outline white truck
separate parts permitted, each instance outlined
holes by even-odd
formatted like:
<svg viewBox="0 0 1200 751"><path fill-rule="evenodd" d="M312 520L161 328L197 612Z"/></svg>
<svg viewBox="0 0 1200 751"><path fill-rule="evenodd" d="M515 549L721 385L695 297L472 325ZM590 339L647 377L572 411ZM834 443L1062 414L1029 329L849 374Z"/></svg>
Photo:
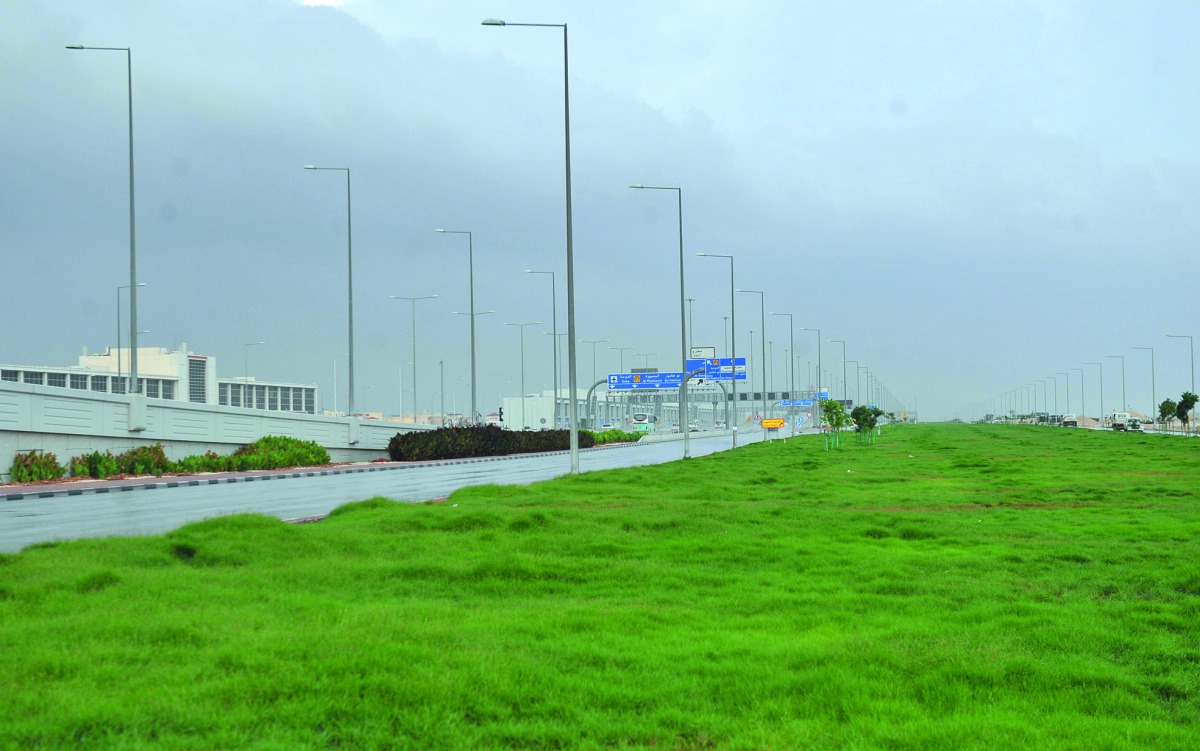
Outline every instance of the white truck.
<svg viewBox="0 0 1200 751"><path fill-rule="evenodd" d="M1064 427L1078 427L1078 420L1077 415L1068 413L1069 414L1063 414L1061 424Z"/></svg>
<svg viewBox="0 0 1200 751"><path fill-rule="evenodd" d="M1114 412L1111 422L1113 431L1141 431L1141 421L1131 416L1130 412Z"/></svg>

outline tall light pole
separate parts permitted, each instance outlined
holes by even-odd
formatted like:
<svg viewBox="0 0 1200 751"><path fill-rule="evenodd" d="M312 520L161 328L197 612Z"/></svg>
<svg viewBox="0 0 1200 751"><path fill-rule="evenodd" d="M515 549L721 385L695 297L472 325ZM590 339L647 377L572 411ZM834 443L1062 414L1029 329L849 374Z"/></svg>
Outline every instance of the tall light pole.
<svg viewBox="0 0 1200 751"><path fill-rule="evenodd" d="M794 405L796 400L794 356L789 355L789 395ZM789 321L789 337L791 352L795 353L794 326L793 314L789 313L783 313L771 312L770 314L774 316L786 316ZM795 431L794 424L794 420L789 420L792 425L791 431L793 435ZM792 412L794 413L794 406Z"/></svg>
<svg viewBox="0 0 1200 751"><path fill-rule="evenodd" d="M528 427L528 423L526 419L525 402L526 396L525 392L524 349L524 328L536 325L541 325L540 321L535 322L521 323L505 323L502 325L517 327L520 335L521 389L521 423L522 427Z"/></svg>
<svg viewBox="0 0 1200 751"><path fill-rule="evenodd" d="M1168 334L1165 336L1172 338L1187 338L1189 341L1189 350L1191 369L1191 393L1196 393L1195 388L1195 364L1193 343L1193 337L1190 335L1178 335ZM1195 419L1195 409L1193 406L1192 413L1192 418L1191 422L1194 427Z"/></svg>
<svg viewBox="0 0 1200 751"><path fill-rule="evenodd" d="M819 422L822 418L822 410L820 404L820 400L817 394L820 390L822 375L822 342L820 329L815 327L801 327L801 330L815 331L816 335L816 339L818 346L818 357L816 382L814 385L814 400L816 409L818 427Z"/></svg>
<svg viewBox="0 0 1200 751"><path fill-rule="evenodd" d="M600 343L608 343L610 340L586 340L580 339L580 343L587 343L592 345L593 363L592 383L596 383L596 362L597 358L596 351L596 345Z"/></svg>
<svg viewBox="0 0 1200 751"><path fill-rule="evenodd" d="M137 281L136 258L135 185L132 91L132 74L131 49L127 47L97 47L74 44L65 47L72 50L121 51L126 52L127 74L129 195L130 270L130 282L128 286L130 293L130 387L126 392L135 394L139 393L138 374L138 359L137 288L140 286Z"/></svg>
<svg viewBox="0 0 1200 751"><path fill-rule="evenodd" d="M855 360L848 360L847 363L854 363L856 367L856 397L855 402L856 406L861 405L861 394L859 380L859 374L858 367L860 366L860 362Z"/></svg>
<svg viewBox="0 0 1200 751"><path fill-rule="evenodd" d="M635 353L635 356L641 356L645 358L643 367L648 369L649 367L648 363L649 357L658 356L659 353Z"/></svg>
<svg viewBox="0 0 1200 751"><path fill-rule="evenodd" d="M257 341L244 344L244 380L247 385L249 383L248 372L248 353L249 347L254 346L264 345L266 341Z"/></svg>
<svg viewBox="0 0 1200 751"><path fill-rule="evenodd" d="M731 322L732 338L728 351L731 362L731 398L733 405L733 424L725 427L731 431L733 448L737 448L737 376L736 353L736 316L734 270L734 255L698 253L698 257L708 257L728 259L730 272L730 315L727 319Z"/></svg>
<svg viewBox="0 0 1200 751"><path fill-rule="evenodd" d="M526 269L524 273L549 275L551 279L552 301L552 347L553 371L552 385L554 393L553 402L553 429L558 429L559 421L559 415L558 404L560 395L558 378L559 370L559 354L557 324L556 283L556 272Z"/></svg>
<svg viewBox="0 0 1200 751"><path fill-rule="evenodd" d="M121 290L130 288L129 284L117 287L117 346L116 350L117 362L117 379L120 380L122 371L121 348L121 306L120 302L121 296ZM147 286L147 283L138 283L137 286L142 287ZM128 387L124 390L129 393Z"/></svg>
<svg viewBox="0 0 1200 751"><path fill-rule="evenodd" d="M411 302L412 348L412 382L414 422L417 422L417 415L419 411L417 403L417 373L416 320L416 302L420 300L428 300L435 299L439 296L436 294L433 295L410 297L390 295L390 299L406 301Z"/></svg>
<svg viewBox="0 0 1200 751"><path fill-rule="evenodd" d="M1055 374L1063 377L1064 379L1066 406L1065 412L1069 412L1071 407L1070 392L1069 386L1070 380L1069 372L1060 372ZM1059 415L1059 425L1062 426L1062 412ZM1057 392L1057 380L1056 382L1056 394Z"/></svg>
<svg viewBox="0 0 1200 751"><path fill-rule="evenodd" d="M1085 362L1085 365L1093 365L1099 368L1100 407L1099 420L1100 426L1103 427L1105 414L1104 407L1103 367L1101 362Z"/></svg>
<svg viewBox="0 0 1200 751"><path fill-rule="evenodd" d="M591 383L597 383L596 372L596 345L599 343L608 343L610 340L582 340L581 338L580 343L588 343L592 344L593 363L593 370ZM589 427L595 429L593 402L589 401L587 406L588 412Z"/></svg>
<svg viewBox="0 0 1200 751"><path fill-rule="evenodd" d="M305 165L304 170L340 171L345 173L346 177L347 246L348 292L348 319L349 363L348 412L352 417L355 413L355 403L354 397L355 387L354 366L355 362L354 341L353 306L353 274L352 251L351 175L350 168L344 167L325 167L309 165Z"/></svg>
<svg viewBox="0 0 1200 751"><path fill-rule="evenodd" d="M677 206L679 253L680 324L681 328L681 370L683 374L679 395L679 419L683 437L683 459L690 459L690 440L688 426L689 421L688 400L688 387L689 375L687 371L688 347L688 328L685 313L686 294L685 289L683 228L682 215L682 191L680 187L658 186L650 186L639 184L631 184L629 188L656 190L675 191L677 195Z"/></svg>
<svg viewBox="0 0 1200 751"><path fill-rule="evenodd" d="M760 335L762 353L761 354L763 375L762 408L761 418L767 418L766 395L766 383L765 379L766 375L765 306L765 291L755 290L736 289L738 293L756 294L760 296Z"/></svg>
<svg viewBox="0 0 1200 751"><path fill-rule="evenodd" d="M619 351L619 372L624 373L625 371L623 365L623 355L624 351L636 349L636 347L630 346L624 347L610 347L607 349L615 351Z"/></svg>
<svg viewBox="0 0 1200 751"><path fill-rule="evenodd" d="M843 372L843 402L848 401L848 385L846 375L846 342L843 340L836 340L830 339L829 343L840 343L842 346Z"/></svg>
<svg viewBox="0 0 1200 751"><path fill-rule="evenodd" d="M471 323L472 344L471 351L471 405L472 413L470 417L469 424L476 424L477 417L478 413L476 405L475 358L474 336L475 322L476 317L484 315L494 314L496 310L489 310L485 311L465 313L457 311L451 312L455 315L464 315L469 316Z"/></svg>
<svg viewBox="0 0 1200 751"><path fill-rule="evenodd" d="M1122 406L1121 411L1128 411L1128 405L1125 385L1125 360L1124 356L1118 355L1105 355L1105 357L1120 359L1121 363L1122 402Z"/></svg>
<svg viewBox="0 0 1200 751"><path fill-rule="evenodd" d="M476 347L475 302L473 280L473 238L472 231L454 230L449 230L438 228L435 232L449 234L465 234L468 238L469 301L470 331L470 358L471 400L471 415L468 424L475 424L478 413L477 404Z"/></svg>
<svg viewBox="0 0 1200 751"><path fill-rule="evenodd" d="M1150 351L1151 363L1152 385L1152 398L1153 408L1149 414L1153 425L1157 425L1158 421L1158 405L1156 397L1155 357L1153 347L1137 346L1132 346L1131 349L1144 350Z"/></svg>
<svg viewBox="0 0 1200 751"><path fill-rule="evenodd" d="M1084 370L1081 368L1069 368L1068 371L1079 371L1081 382L1080 388L1081 400L1081 409L1080 416L1086 417L1086 393L1084 379Z"/></svg>
<svg viewBox="0 0 1200 751"><path fill-rule="evenodd" d="M486 19L482 23L487 26L517 26L562 28L563 35L565 179L566 240L566 274L568 345L570 445L570 472L577 475L580 471L579 456L577 387L573 268L573 228L569 100L569 76L568 31L567 24L544 24L510 23L496 19Z"/></svg>

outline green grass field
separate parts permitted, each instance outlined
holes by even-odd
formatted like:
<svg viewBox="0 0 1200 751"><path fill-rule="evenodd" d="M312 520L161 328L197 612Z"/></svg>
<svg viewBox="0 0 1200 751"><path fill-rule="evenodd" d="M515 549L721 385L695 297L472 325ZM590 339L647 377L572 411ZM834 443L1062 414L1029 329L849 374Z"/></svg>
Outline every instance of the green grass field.
<svg viewBox="0 0 1200 751"><path fill-rule="evenodd" d="M460 491L443 504L403 505L378 499L344 507L327 521L299 527L252 515L196 523L161 537L47 544L0 558L0 748L25 749L973 749L1200 749L1200 510L1196 489L1200 443L1175 437L1038 428L934 425L886 428L878 444L825 452L818 437L763 444L670 465L595 473L522 487L491 486Z"/></svg>

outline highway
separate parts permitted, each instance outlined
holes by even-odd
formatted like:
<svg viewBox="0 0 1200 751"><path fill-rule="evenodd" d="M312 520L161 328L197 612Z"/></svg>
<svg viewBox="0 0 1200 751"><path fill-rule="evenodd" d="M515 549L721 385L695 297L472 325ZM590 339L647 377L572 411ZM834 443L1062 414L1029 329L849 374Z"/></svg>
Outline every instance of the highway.
<svg viewBox="0 0 1200 751"><path fill-rule="evenodd" d="M567 452L549 454L409 464L355 465L328 472L295 470L222 475L219 479L201 476L151 478L107 483L93 482L84 487L65 485L37 489L47 498L32 494L13 500L0 500L0 552L14 552L39 542L113 536L134 536L164 533L190 522L236 513L260 513L289 520L322 515L343 504L378 496L412 502L443 498L460 488L480 484L526 484L562 476L570 471ZM662 463L682 459L682 443L676 439L580 451L580 467L583 472ZM690 442L693 458L731 448L729 434L705 438L693 432ZM739 434L739 446L764 439L761 431Z"/></svg>

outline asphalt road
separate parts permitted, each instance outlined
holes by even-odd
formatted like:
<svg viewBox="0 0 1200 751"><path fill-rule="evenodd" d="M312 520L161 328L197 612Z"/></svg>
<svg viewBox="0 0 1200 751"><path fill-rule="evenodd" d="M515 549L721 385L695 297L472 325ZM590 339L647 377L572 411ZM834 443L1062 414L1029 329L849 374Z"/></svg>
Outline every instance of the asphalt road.
<svg viewBox="0 0 1200 751"><path fill-rule="evenodd" d="M570 461L566 452L550 454L418 464L367 465L328 472L241 473L214 478L194 477L166 478L38 489L47 496L0 500L0 552L14 552L39 542L113 536L134 536L164 533L190 522L235 513L260 513L288 520L322 515L345 503L381 496L401 501L420 501L443 498L461 487L483 484L527 484L568 474ZM682 457L682 442L669 441L587 450L580 452L580 469L585 472L676 461ZM691 434L691 454L697 457L731 448L729 436L703 437ZM763 440L761 431L739 435L739 445Z"/></svg>

